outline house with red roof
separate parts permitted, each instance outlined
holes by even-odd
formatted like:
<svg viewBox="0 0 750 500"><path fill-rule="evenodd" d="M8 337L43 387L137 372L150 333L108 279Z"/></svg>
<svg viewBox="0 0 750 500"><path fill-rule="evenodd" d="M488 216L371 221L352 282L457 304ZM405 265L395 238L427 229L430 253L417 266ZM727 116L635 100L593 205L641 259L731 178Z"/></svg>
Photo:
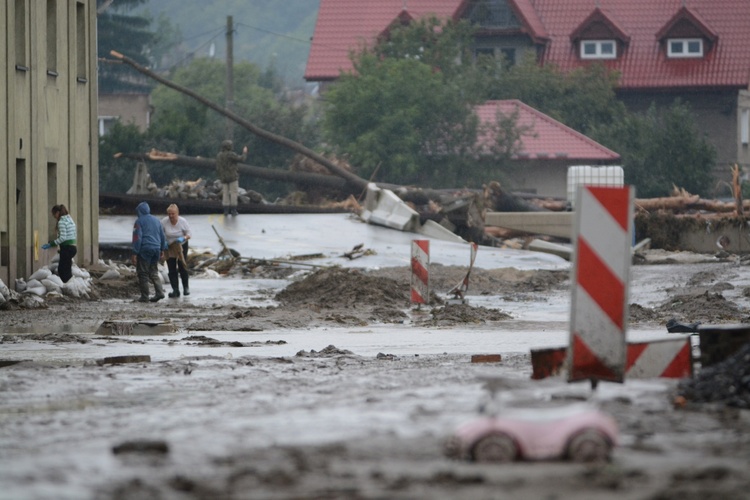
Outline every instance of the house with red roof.
<svg viewBox="0 0 750 500"><path fill-rule="evenodd" d="M321 0L305 76L306 80L324 83L336 81L341 71L351 71L350 51L372 43L394 22L434 15L441 18L468 19L477 27L474 53L503 56L511 62L520 60L527 51L533 53L540 64L553 64L565 71L598 62L621 74L617 96L633 111L645 111L651 104L668 105L678 98L690 105L696 116L696 123L718 151L717 172L728 175L730 166L736 164L750 170L750 6L747 0L379 0Z"/></svg>
<svg viewBox="0 0 750 500"><path fill-rule="evenodd" d="M528 192L544 197L567 198L567 172L569 166L600 166L618 164L620 155L547 115L517 100L497 100L487 102L474 109L485 130L497 122L498 117L513 117L518 129L523 131L516 150L512 155L511 160L514 165L507 173L507 178L512 184L514 190ZM495 138L486 133L478 139L480 146L487 144L487 149Z"/></svg>

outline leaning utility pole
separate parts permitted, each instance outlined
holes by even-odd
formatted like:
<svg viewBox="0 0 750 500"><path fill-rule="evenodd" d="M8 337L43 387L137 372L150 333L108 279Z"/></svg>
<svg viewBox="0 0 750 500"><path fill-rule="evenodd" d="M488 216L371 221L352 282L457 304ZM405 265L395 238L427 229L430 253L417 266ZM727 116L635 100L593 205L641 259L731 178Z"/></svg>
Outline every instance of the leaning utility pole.
<svg viewBox="0 0 750 500"><path fill-rule="evenodd" d="M234 88L233 85L233 16L227 16L226 41L226 92L226 102L225 106L228 111L233 111ZM225 131L226 139L233 139L233 123L231 119L227 118L226 121Z"/></svg>

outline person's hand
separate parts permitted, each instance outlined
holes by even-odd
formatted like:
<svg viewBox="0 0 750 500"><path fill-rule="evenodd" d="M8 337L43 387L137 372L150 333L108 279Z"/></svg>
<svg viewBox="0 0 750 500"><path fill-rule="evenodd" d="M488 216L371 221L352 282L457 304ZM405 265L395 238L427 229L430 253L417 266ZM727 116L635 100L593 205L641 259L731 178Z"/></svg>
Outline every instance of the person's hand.
<svg viewBox="0 0 750 500"><path fill-rule="evenodd" d="M134 255L132 255L132 263L135 265L137 262L137 257L134 253Z"/></svg>
<svg viewBox="0 0 750 500"><path fill-rule="evenodd" d="M243 154L247 154L248 150L247 146L244 146L243 149Z"/></svg>
<svg viewBox="0 0 750 500"><path fill-rule="evenodd" d="M46 243L41 246L41 247L43 250L47 250L52 247L51 246L49 243Z"/></svg>

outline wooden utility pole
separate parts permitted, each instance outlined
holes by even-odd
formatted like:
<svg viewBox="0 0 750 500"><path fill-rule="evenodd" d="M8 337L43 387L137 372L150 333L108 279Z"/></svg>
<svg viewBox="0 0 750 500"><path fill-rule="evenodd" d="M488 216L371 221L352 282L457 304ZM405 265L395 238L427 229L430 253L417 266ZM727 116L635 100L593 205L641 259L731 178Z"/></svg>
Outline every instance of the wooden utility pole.
<svg viewBox="0 0 750 500"><path fill-rule="evenodd" d="M233 111L234 97L233 74L233 16L227 16L226 39L226 92L226 102L225 106L228 111ZM226 122L226 139L233 139L233 121L227 117Z"/></svg>

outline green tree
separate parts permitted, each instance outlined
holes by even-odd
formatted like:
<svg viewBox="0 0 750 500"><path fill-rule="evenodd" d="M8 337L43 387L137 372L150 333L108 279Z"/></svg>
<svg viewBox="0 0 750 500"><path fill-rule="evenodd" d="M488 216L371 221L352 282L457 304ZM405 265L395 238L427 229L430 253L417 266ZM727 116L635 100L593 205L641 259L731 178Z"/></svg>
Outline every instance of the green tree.
<svg viewBox="0 0 750 500"><path fill-rule="evenodd" d="M375 54L365 53L355 62L356 74L344 74L327 95L324 125L329 141L339 146L342 152L350 156L352 164L357 166L360 175L368 179L377 170L377 179L406 184L427 182L435 178L448 177L453 180L453 173L445 170L450 163L443 161L443 171L433 170L435 157L463 158L474 146L477 130L477 120L471 109L471 103L463 99L461 87L448 80L443 72L435 71L432 66L413 58L406 59L378 58Z"/></svg>
<svg viewBox="0 0 750 500"><path fill-rule="evenodd" d="M152 92L153 117L148 136L152 147L190 156L215 157L221 143L227 136L227 120L189 97L169 88L160 86ZM264 129L313 147L318 143L317 131L310 118L311 114L308 106L295 104L282 95L278 96L270 88L279 89L278 81L271 81L272 71L261 72L253 63L241 62L234 65L234 97L233 110ZM170 79L176 83L189 88L218 104L225 101L226 74L224 62L205 58L193 60L188 66L176 70ZM234 140L238 152L244 144L249 147L248 164L279 168L287 164L295 154L288 149L258 137L232 123L230 138ZM240 182L242 186L260 191L267 196L285 194L287 187L241 177ZM159 174L152 172L152 177L160 182L168 182L171 178L200 175L206 177L206 172L194 172L188 169L174 167L161 169Z"/></svg>
<svg viewBox="0 0 750 500"><path fill-rule="evenodd" d="M460 64L470 45L471 28L465 23L443 22L428 17L405 26L397 23L391 26L384 37L373 47L352 55L354 72L341 75L339 81L326 95L326 106L323 124L327 140L350 158L361 176L396 183L438 186L462 184L467 180L465 166L480 152L476 143L480 127L472 108L481 98L467 68Z"/></svg>
<svg viewBox="0 0 750 500"><path fill-rule="evenodd" d="M100 57L109 57L110 51L115 50L144 65L148 65L147 55L149 46L156 38L155 34L150 30L151 20L145 17L127 14L131 11L149 0L119 0L115 2L108 0L97 0L97 49ZM99 89L103 92L148 91L151 85L145 78L135 75L122 65L112 64L100 64L98 75Z"/></svg>
<svg viewBox="0 0 750 500"><path fill-rule="evenodd" d="M492 64L496 66L501 63L484 60L484 97L494 99L517 99L585 134L596 128L618 121L625 115L626 111L623 103L617 100L616 91L619 75L600 64L593 64L564 73L552 65L539 65L532 54L528 54L519 64L490 72Z"/></svg>
<svg viewBox="0 0 750 500"><path fill-rule="evenodd" d="M593 138L621 153L626 183L636 186L636 196L645 198L667 196L674 186L682 187L692 193L704 196L709 195L713 188L712 170L716 159L716 150L697 130L692 112L684 102L676 101L669 108L660 110L653 104L645 114L629 114L622 120L592 131Z"/></svg>
<svg viewBox="0 0 750 500"><path fill-rule="evenodd" d="M99 138L99 188L103 192L125 193L133 184L136 162L132 160L114 158L115 154L121 152L137 152L144 151L148 142L146 135L140 132L137 126L131 124L125 125L117 121L106 135Z"/></svg>

